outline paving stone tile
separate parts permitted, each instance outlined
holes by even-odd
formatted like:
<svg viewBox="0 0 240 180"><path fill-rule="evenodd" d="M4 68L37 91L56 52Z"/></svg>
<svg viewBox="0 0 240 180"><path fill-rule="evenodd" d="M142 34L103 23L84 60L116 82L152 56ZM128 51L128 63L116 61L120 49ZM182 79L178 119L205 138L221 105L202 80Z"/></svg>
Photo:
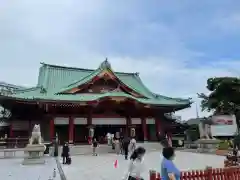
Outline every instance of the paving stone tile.
<svg viewBox="0 0 240 180"><path fill-rule="evenodd" d="M53 170L55 167L57 175L55 179L53 180L60 180L60 175L59 175L55 159L53 158L46 158L46 164L44 165L31 165L25 166L21 165L23 159L0 159L0 174L1 178L0 179L9 180L48 180L51 175L52 178L53 174Z"/></svg>
<svg viewBox="0 0 240 180"><path fill-rule="evenodd" d="M62 165L63 170L68 180L121 180L126 172L128 165L129 161L126 161L122 155L106 154L105 155L93 156L89 155L81 156L72 156L72 165ZM182 170L197 169L203 169L207 166L218 167L223 167L224 163L224 157L213 155L199 154L187 152L176 152L176 157L174 161L178 167ZM149 179L149 170L154 169L158 171L160 170L160 164L162 157L160 152L150 152L145 155L146 170L142 176L147 180ZM114 164L115 160L118 160L118 167L114 169Z"/></svg>

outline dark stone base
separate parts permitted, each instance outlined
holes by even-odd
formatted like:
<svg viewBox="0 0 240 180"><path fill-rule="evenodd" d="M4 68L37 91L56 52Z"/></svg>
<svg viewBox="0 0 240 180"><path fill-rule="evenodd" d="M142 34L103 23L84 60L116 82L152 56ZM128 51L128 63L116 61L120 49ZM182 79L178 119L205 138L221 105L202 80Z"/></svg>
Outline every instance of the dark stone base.
<svg viewBox="0 0 240 180"><path fill-rule="evenodd" d="M24 159L22 163L24 165L28 165L41 164L45 164L45 160L44 159L43 154L45 150L45 145L41 144L37 144L39 145L27 145L26 149L25 147L25 152L28 153L28 156L24 158Z"/></svg>
<svg viewBox="0 0 240 180"><path fill-rule="evenodd" d="M42 158L35 159L25 158L22 163L22 165L34 165L41 164L45 164L45 160Z"/></svg>

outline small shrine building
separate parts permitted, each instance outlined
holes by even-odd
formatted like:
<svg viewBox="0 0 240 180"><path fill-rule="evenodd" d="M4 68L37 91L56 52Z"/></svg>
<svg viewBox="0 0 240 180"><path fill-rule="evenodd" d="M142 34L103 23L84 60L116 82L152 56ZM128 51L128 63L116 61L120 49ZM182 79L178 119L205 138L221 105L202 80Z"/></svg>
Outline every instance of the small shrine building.
<svg viewBox="0 0 240 180"><path fill-rule="evenodd" d="M105 137L107 133L114 133L119 132L126 135L130 135L132 129L134 129L137 140L154 141L159 134L167 134L166 130L171 131L170 123L165 115L182 109L190 107L191 103L190 99L171 98L151 92L143 83L138 73L131 73L117 72L113 71L109 62L106 59L98 68L94 70L53 65L42 63L39 72L38 81L36 87L20 90L13 94L0 96L0 104L5 108L11 111L11 116L9 120L9 128L8 133L9 137L28 137L32 130L33 124L40 124L42 135L45 141L51 141L57 135L61 142L68 141L71 143L82 143L86 142L89 135L89 129L94 129L94 134L97 138L101 138Z"/></svg>

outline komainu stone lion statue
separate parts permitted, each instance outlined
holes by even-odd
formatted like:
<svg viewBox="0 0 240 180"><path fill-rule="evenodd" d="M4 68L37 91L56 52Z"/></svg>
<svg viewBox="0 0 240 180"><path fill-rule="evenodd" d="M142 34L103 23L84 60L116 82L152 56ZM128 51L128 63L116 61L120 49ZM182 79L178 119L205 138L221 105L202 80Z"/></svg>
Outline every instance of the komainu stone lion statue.
<svg viewBox="0 0 240 180"><path fill-rule="evenodd" d="M39 124L35 124L33 128L31 138L30 136L29 143L30 145L35 144L42 144L42 140L40 126Z"/></svg>
<svg viewBox="0 0 240 180"><path fill-rule="evenodd" d="M198 126L200 135L200 139L215 139L212 137L211 130L211 126L213 123L211 117L207 118L205 118L200 122Z"/></svg>

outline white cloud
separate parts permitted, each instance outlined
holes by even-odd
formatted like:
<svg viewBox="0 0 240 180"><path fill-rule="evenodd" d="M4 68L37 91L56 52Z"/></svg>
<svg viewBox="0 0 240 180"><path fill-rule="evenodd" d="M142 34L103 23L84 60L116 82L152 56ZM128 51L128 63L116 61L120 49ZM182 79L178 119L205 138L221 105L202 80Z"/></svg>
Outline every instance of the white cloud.
<svg viewBox="0 0 240 180"><path fill-rule="evenodd" d="M232 12L230 13L226 16L216 19L215 23L214 21L213 23L219 30L228 34L237 33L239 33L240 27L240 12Z"/></svg>
<svg viewBox="0 0 240 180"><path fill-rule="evenodd" d="M5 2L2 8L0 19L0 60L1 64L0 71L1 80L21 85L27 85L31 86L36 84L39 62L43 62L62 65L75 66L86 68L97 68L102 61L107 57L112 65L113 69L117 71L134 72L140 72L140 75L146 85L153 91L164 95L178 97L192 97L199 106L200 102L197 98L196 93L201 92L206 92L206 82L207 78L215 76L239 76L240 61L223 60L205 65L203 63L198 66L192 66L188 64L196 57L201 57L204 59L207 55L203 52L194 51L188 49L175 28L172 28L166 24L156 20L148 14L151 14L151 9L147 9L142 1L123 1L112 4L109 0L95 1L91 0L87 1L74 0L64 1L36 1L24 0L24 1L12 3ZM183 119L195 117L196 113L195 104L193 107L177 113L182 115ZM199 115L204 115L207 113L203 113Z"/></svg>

